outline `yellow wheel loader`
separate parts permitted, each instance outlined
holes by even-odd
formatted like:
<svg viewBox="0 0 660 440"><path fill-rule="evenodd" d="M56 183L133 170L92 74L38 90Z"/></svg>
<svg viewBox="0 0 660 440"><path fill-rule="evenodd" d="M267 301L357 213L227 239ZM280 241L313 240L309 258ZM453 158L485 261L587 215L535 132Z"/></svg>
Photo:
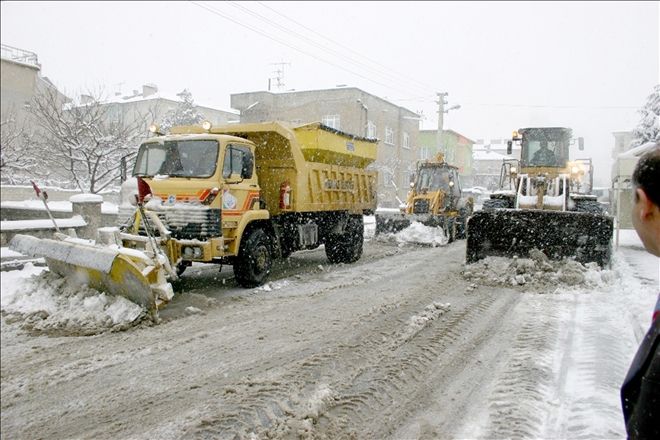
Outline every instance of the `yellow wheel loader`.
<svg viewBox="0 0 660 440"><path fill-rule="evenodd" d="M521 159L504 160L500 176L500 189L492 194L490 199L485 201L482 210L474 213L468 221L467 235L466 262L471 263L488 256L526 257L531 249L539 249L552 259L573 258L581 263L596 262L602 267L609 265L611 256L611 243L613 228L613 218L607 215L592 192L593 180L593 169L590 159L569 160L569 148L573 141L571 129L560 127L534 127L517 130L508 142L508 154L511 154L513 142L521 145ZM579 150L583 150L583 139L578 137Z"/></svg>
<svg viewBox="0 0 660 440"><path fill-rule="evenodd" d="M440 153L431 160L424 160L417 163L416 171L413 177L405 206L399 213L395 212L377 211L375 215L376 225L376 234L397 232L406 228L414 221L433 227L440 227L450 243L456 238L465 238L466 223L473 210L473 200L462 196L460 180L458 168L445 162L444 156Z"/></svg>

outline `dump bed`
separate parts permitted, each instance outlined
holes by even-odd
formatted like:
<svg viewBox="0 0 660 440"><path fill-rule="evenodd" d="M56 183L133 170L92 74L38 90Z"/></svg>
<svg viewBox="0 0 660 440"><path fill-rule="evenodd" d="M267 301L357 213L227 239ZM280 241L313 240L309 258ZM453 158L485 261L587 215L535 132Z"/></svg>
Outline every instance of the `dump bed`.
<svg viewBox="0 0 660 440"><path fill-rule="evenodd" d="M353 136L316 123L294 127L280 122L269 123L235 124L210 129L211 134L228 134L248 139L256 144L255 159L263 199L272 215L277 215L283 212L309 212L345 210L355 214L376 211L376 172L364 169L376 159L377 140ZM291 208L282 211L279 206L280 188L286 181L291 187Z"/></svg>

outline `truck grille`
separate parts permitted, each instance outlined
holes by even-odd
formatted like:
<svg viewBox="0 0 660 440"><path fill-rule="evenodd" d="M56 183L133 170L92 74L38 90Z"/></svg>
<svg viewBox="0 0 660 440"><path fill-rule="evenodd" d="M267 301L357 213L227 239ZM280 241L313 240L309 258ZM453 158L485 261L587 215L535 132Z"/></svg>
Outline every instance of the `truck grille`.
<svg viewBox="0 0 660 440"><path fill-rule="evenodd" d="M413 206L413 213L416 214L424 214L429 212L429 200L427 199L419 199L414 201Z"/></svg>
<svg viewBox="0 0 660 440"><path fill-rule="evenodd" d="M191 209L187 210L179 209L152 209L167 228L172 233L172 237L179 239L204 239L221 236L221 209ZM142 224L139 231L140 235L147 235L143 225Z"/></svg>

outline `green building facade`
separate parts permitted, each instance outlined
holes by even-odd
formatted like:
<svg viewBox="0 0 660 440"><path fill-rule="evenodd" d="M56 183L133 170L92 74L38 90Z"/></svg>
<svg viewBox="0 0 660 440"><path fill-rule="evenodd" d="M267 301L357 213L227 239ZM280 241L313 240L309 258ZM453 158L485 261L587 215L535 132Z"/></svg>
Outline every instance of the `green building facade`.
<svg viewBox="0 0 660 440"><path fill-rule="evenodd" d="M473 149L474 141L452 130L443 130L442 137L442 143L445 148L446 154L445 160L450 164L458 167L461 178L471 176L473 172ZM418 138L418 142L420 154L420 159L429 159L434 157L440 150L437 144L437 130L420 130Z"/></svg>

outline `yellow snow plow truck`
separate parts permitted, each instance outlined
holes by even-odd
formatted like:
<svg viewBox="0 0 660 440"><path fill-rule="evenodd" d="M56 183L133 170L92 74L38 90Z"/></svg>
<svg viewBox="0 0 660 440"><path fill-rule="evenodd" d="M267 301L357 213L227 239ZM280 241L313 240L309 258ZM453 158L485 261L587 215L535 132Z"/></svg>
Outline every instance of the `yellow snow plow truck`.
<svg viewBox="0 0 660 440"><path fill-rule="evenodd" d="M521 160L510 159L503 162L500 177L500 189L492 194L490 199L485 201L482 210L475 212L468 222L466 262L471 263L487 256L515 256L526 257L533 248L543 251L550 259L574 258L581 263L596 262L603 268L610 263L613 218L605 214L596 197L592 194L593 170L590 159L569 160L569 146L573 143L572 132L569 128L555 127L534 127L517 130L508 144L508 155L512 152L513 142L521 145ZM583 139L578 137L579 150L583 150Z"/></svg>
<svg viewBox="0 0 660 440"><path fill-rule="evenodd" d="M148 139L140 146L133 171L137 184L136 210L133 216L116 234L116 246L88 245L70 241L24 239L35 255L46 252L48 266L55 272L80 278L94 287L120 294L151 309L155 309L172 298L171 282L194 262L232 264L236 281L242 286L251 287L263 284L268 277L273 259L287 256L296 250L313 249L324 243L326 256L331 263L353 263L361 257L363 246L363 215L374 213L376 206L376 172L364 169L376 159L376 140L358 137L315 123L295 127L283 123L235 124L217 128L206 122L199 126L174 127L168 135L157 135ZM158 128L152 125L152 132L158 134Z"/></svg>
<svg viewBox="0 0 660 440"><path fill-rule="evenodd" d="M405 206L401 208L401 212L377 211L375 215L376 225L376 234L397 232L406 228L414 221L433 227L440 227L450 243L456 238L465 238L466 225L468 217L472 214L473 202L471 198L462 197L461 187L458 168L447 163L443 154L439 152L433 159L418 161L415 174L413 175Z"/></svg>

